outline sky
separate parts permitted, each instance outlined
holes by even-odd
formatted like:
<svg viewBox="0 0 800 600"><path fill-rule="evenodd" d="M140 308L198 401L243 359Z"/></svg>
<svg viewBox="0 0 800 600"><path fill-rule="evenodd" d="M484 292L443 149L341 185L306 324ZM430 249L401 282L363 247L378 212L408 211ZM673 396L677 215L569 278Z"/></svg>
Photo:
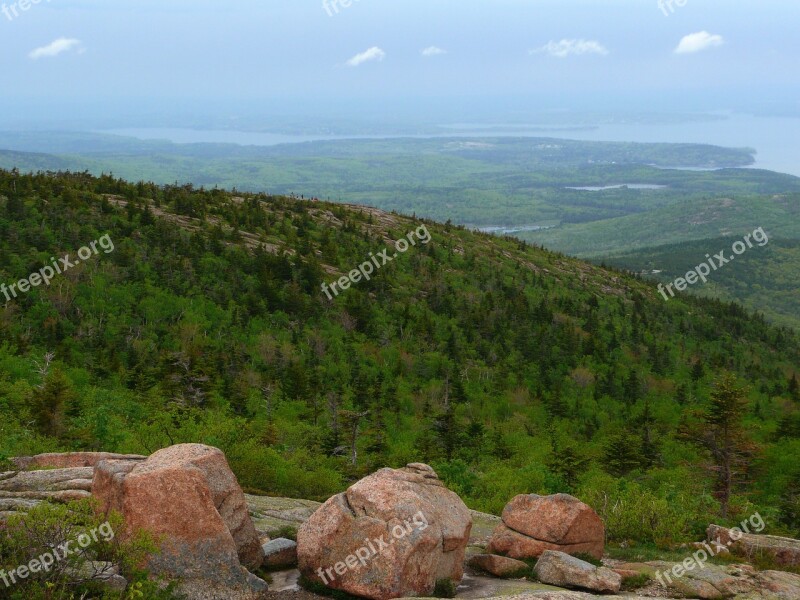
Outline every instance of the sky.
<svg viewBox="0 0 800 600"><path fill-rule="evenodd" d="M795 0L595 0L38 0L0 0L0 123L62 117L165 112L230 113L236 110L358 114L366 107L389 112L408 105L422 111L427 105L445 111L455 105L486 104L487 99L550 110L591 107L650 110L780 110L798 113L800 36L795 33L800 19L800 4Z"/></svg>

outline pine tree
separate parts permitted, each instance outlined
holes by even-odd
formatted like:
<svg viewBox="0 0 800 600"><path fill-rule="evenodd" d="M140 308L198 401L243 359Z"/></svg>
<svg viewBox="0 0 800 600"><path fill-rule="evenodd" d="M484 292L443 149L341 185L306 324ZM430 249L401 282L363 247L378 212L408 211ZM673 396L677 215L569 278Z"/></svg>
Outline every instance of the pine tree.
<svg viewBox="0 0 800 600"><path fill-rule="evenodd" d="M438 435L438 442L445 456L448 460L452 459L455 451L458 446L461 432L460 427L455 414L455 405L450 403L442 414L435 418L433 425L433 429Z"/></svg>
<svg viewBox="0 0 800 600"><path fill-rule="evenodd" d="M795 535L800 534L800 473L796 473L790 480L780 498L779 513L779 522L786 527Z"/></svg>
<svg viewBox="0 0 800 600"><path fill-rule="evenodd" d="M797 378L797 374L793 374L788 386L788 390L791 397L795 402L800 402L800 383Z"/></svg>
<svg viewBox="0 0 800 600"><path fill-rule="evenodd" d="M693 381L697 382L704 377L705 370L702 362L699 359L693 364L691 376Z"/></svg>
<svg viewBox="0 0 800 600"><path fill-rule="evenodd" d="M60 369L54 368L48 374L44 383L34 395L33 404L33 413L38 429L42 434L58 438L63 435L65 427L65 416L74 398L70 380Z"/></svg>
<svg viewBox="0 0 800 600"><path fill-rule="evenodd" d="M630 472L642 467L642 439L626 429L624 429L611 435L605 446L603 464L606 470L611 474L618 477L627 476Z"/></svg>
<svg viewBox="0 0 800 600"><path fill-rule="evenodd" d="M714 492L721 505L722 517L727 518L730 501L732 495L748 470L756 448L747 437L743 423L744 417L747 413L748 403L745 390L738 387L736 377L732 374L726 374L717 381L711 393L711 402L707 410L699 414L700 423L684 428L682 434L690 439L709 453L711 462L708 468L715 476Z"/></svg>
<svg viewBox="0 0 800 600"><path fill-rule="evenodd" d="M577 485L578 478L585 470L589 462L589 459L581 455L577 449L571 445L567 445L560 447L554 442L553 452L546 465L551 472L561 477L571 490Z"/></svg>

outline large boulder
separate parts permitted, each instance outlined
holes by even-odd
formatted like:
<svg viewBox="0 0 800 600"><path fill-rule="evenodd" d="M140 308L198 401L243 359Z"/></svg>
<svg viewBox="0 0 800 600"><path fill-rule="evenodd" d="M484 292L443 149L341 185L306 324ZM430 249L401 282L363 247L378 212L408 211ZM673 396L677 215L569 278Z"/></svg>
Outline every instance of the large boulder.
<svg viewBox="0 0 800 600"><path fill-rule="evenodd" d="M298 558L300 570L305 577L334 589L342 590L354 595L379 600L409 596L430 596L438 580L449 579L457 584L462 579L464 558L472 524L470 512L458 496L444 487L431 467L415 463L396 470L385 468L359 481L344 492L333 497L323 504L298 531Z"/></svg>
<svg viewBox="0 0 800 600"><path fill-rule="evenodd" d="M538 580L544 583L560 587L584 589L601 593L619 593L622 580L620 575L605 567L598 567L562 552L546 550L537 561L534 572Z"/></svg>
<svg viewBox="0 0 800 600"><path fill-rule="evenodd" d="M531 494L517 496L507 504L502 514L502 521L496 528L489 542L488 551L519 559L540 557L546 550L560 551L569 554L585 553L600 559L604 554L605 530L603 522L593 509L576 498L566 494L547 496Z"/></svg>
<svg viewBox="0 0 800 600"><path fill-rule="evenodd" d="M92 491L104 511L118 511L125 519L126 531L117 533L127 538L140 529L161 539L161 552L150 559L147 566L153 574L181 580L180 591L188 597L199 600L231 598L246 599L265 589L267 584L249 573L245 567L253 569L260 567L263 561L263 552L249 514L244 495L221 450L198 444L182 444L159 451L144 460L102 460L95 469Z"/></svg>

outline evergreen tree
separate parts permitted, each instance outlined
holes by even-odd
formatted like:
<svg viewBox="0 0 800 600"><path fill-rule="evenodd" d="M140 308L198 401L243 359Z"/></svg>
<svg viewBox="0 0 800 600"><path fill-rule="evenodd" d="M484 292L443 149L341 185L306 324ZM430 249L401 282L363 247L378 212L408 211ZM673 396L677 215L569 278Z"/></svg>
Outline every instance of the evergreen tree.
<svg viewBox="0 0 800 600"><path fill-rule="evenodd" d="M56 367L49 372L43 385L34 393L32 410L38 429L42 434L58 438L64 434L66 413L69 409L74 397L70 380L62 370Z"/></svg>
<svg viewBox="0 0 800 600"><path fill-rule="evenodd" d="M635 435L625 428L611 435L606 444L604 450L603 464L606 471L615 476L620 477L628 475L630 472L642 467L642 441L640 437Z"/></svg>
<svg viewBox="0 0 800 600"><path fill-rule="evenodd" d="M751 460L755 452L755 447L747 437L743 422L748 406L745 390L738 387L735 375L726 373L716 382L711 394L711 400L709 408L700 414L700 422L683 430L683 434L708 452L711 462L708 468L714 475L715 483L715 495L720 502L722 516L727 518L731 496L742 481L750 466Z"/></svg>
<svg viewBox="0 0 800 600"><path fill-rule="evenodd" d="M590 461L585 457L572 445L565 445L560 447L554 442L553 452L548 460L546 465L551 472L561 477L568 485L571 491L576 485L579 477L585 470Z"/></svg>

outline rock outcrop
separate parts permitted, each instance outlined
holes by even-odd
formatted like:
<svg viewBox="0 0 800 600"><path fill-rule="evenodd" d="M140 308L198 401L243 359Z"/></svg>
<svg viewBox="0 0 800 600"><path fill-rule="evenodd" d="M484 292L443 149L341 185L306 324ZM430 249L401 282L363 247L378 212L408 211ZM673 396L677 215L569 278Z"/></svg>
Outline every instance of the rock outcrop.
<svg viewBox="0 0 800 600"><path fill-rule="evenodd" d="M266 584L249 573L245 567L253 569L260 567L263 560L263 552L248 511L244 496L222 452L217 449L197 444L183 444L158 451L145 460L107 460L99 462L95 470L92 491L105 511L116 510L125 518L127 536L138 530L146 531L163 540L160 554L151 558L147 566L153 574L181 580L180 592L194 599L249 598L256 592L266 589Z"/></svg>
<svg viewBox="0 0 800 600"><path fill-rule="evenodd" d="M43 501L63 503L90 497L93 473L93 469L89 467L51 470L10 472L0 474L0 522L18 512L26 512Z"/></svg>
<svg viewBox="0 0 800 600"><path fill-rule="evenodd" d="M20 457L14 458L10 461L20 470L28 470L40 468L59 469L85 467L95 467L101 460L145 460L146 456L136 455L129 455L99 452L76 452L72 453L50 453L27 457Z"/></svg>
<svg viewBox="0 0 800 600"><path fill-rule="evenodd" d="M598 567L562 552L545 550L535 565L534 572L539 581L560 587L573 588L578 588L601 593L619 593L622 580L620 575L605 567Z"/></svg>
<svg viewBox="0 0 800 600"><path fill-rule="evenodd" d="M760 535L744 533L740 530L729 529L715 525L710 525L707 531L707 539L711 542L720 544L736 554L750 558L765 556L771 558L777 565L793 567L800 567L800 540L782 537L766 535Z"/></svg>
<svg viewBox="0 0 800 600"><path fill-rule="evenodd" d="M516 559L534 558L540 556L547 550L560 551L569 554L586 553L599 559L603 556L605 540L605 528L603 522L593 509L579 500L567 494L544 496L532 494L517 496L507 504L502 514L502 520L493 533L487 550L492 553L502 554Z"/></svg>
<svg viewBox="0 0 800 600"><path fill-rule="evenodd" d="M470 512L458 496L444 487L430 466L416 463L401 469L383 469L359 481L346 491L331 498L318 509L298 531L298 563L303 575L328 587L375 600L411 596L430 596L438 580L449 579L457 584L462 578L465 552L472 524Z"/></svg>

